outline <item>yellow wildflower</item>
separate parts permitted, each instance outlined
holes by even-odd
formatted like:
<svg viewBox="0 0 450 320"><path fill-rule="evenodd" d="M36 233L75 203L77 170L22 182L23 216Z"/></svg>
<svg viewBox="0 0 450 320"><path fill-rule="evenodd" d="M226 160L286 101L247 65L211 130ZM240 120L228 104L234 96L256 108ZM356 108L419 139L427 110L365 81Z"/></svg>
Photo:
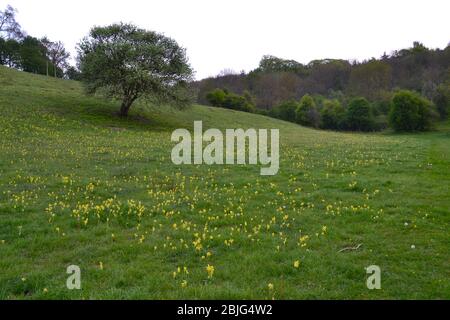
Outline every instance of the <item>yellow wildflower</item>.
<svg viewBox="0 0 450 320"><path fill-rule="evenodd" d="M212 278L213 275L215 270L214 266L208 264L206 268L206 270L208 274L208 278Z"/></svg>

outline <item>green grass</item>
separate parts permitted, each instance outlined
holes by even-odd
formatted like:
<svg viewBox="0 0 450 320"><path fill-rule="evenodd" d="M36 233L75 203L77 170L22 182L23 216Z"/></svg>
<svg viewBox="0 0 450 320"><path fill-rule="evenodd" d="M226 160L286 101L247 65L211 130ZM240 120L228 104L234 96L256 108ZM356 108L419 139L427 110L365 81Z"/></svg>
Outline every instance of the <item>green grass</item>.
<svg viewBox="0 0 450 320"><path fill-rule="evenodd" d="M79 83L26 74L0 67L0 299L129 299L133 298L154 299L381 299L450 299L449 271L450 145L449 124L442 124L438 131L424 134L353 134L318 131L262 116L197 105L184 111L140 105L134 107L130 119L123 120L114 115L119 104L85 96ZM261 177L257 166L174 166L170 159L171 147L170 136L173 128L192 127L194 120L203 120L204 128L280 128L281 149L279 174L272 177ZM367 290L365 267L378 264L381 268L382 290ZM73 264L81 267L82 290L66 289L66 267ZM205 269L208 264L214 266L214 274L210 279ZM361 244L358 250L339 250ZM300 268L293 268L296 260L300 261ZM180 285L184 279L188 282L185 288Z"/></svg>

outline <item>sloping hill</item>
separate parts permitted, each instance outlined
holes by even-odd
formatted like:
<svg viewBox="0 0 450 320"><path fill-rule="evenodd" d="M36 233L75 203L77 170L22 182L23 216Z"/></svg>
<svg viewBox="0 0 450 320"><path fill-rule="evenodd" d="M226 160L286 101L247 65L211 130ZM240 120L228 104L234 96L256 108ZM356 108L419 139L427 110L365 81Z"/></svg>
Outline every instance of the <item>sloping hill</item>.
<svg viewBox="0 0 450 320"><path fill-rule="evenodd" d="M257 115L196 105L185 111L137 105L128 121L114 116L119 104L98 98L84 96L80 83L37 76L0 67L0 298L324 298L450 298L448 230L449 224L449 131L417 135L350 134L316 131L285 122ZM259 166L174 166L170 159L172 130L181 127L191 128L194 120L203 120L205 128L281 128L280 172L274 177L259 176ZM376 264L382 269L382 290L367 290L365 267ZM79 265L82 273L82 290L66 289L66 268L70 265Z"/></svg>
<svg viewBox="0 0 450 320"><path fill-rule="evenodd" d="M0 83L2 87L2 100L6 106L24 105L21 109L13 108L13 113L35 111L53 113L57 116L62 116L66 119L81 120L87 123L93 121L94 125L105 126L115 124L120 126L133 127L140 127L151 130L159 129L168 130L182 126L192 126L194 120L204 120L205 126L222 128L239 125L245 127L269 127L275 125L280 126L297 127L293 124L283 122L262 116L254 115L236 111L200 106L194 106L186 112L165 107L159 108L152 108L142 103L136 107L129 121L125 121L113 116L117 110L120 103L109 102L98 99L85 97L81 84L75 81L63 80L20 72L0 66Z"/></svg>

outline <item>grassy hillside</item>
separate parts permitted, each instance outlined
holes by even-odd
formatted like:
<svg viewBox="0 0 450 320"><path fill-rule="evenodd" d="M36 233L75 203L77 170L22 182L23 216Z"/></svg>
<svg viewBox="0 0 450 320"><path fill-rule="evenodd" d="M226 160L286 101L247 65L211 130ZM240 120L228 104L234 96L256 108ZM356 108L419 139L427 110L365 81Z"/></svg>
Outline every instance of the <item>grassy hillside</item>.
<svg viewBox="0 0 450 320"><path fill-rule="evenodd" d="M79 83L31 75L0 67L0 299L79 298L209 299L214 298L286 299L315 298L450 298L449 246L450 192L450 134L447 125L436 132L424 134L394 135L349 134L318 131L257 115L200 106L183 111L139 105L133 111L130 119L124 120L114 116L119 104L85 96ZM174 166L170 159L171 147L170 136L173 128L192 127L194 120L203 120L204 127L229 128L281 128L280 172L274 177L261 177L257 166ZM366 287L366 266L380 265L382 289L369 291ZM80 265L82 290L66 289L66 268L70 265ZM214 274L208 279L207 265L214 266Z"/></svg>

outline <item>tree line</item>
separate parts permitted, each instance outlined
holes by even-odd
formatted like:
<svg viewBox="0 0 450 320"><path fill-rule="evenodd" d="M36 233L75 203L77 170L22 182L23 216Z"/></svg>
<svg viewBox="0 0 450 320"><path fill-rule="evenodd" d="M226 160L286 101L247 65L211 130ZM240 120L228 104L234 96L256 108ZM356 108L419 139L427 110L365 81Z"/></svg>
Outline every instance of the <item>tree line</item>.
<svg viewBox="0 0 450 320"><path fill-rule="evenodd" d="M69 65L68 60L70 56L61 41L51 41L46 37L39 39L29 35L24 31L16 20L16 15L17 11L11 6L7 6L4 11L0 11L0 64L13 68L28 72L56 77L77 78L79 74L75 67Z"/></svg>
<svg viewBox="0 0 450 320"><path fill-rule="evenodd" d="M50 75L83 81L88 93L99 93L121 101L120 116L127 116L132 104L139 99L147 99L154 103L168 103L180 106L190 105L195 94L199 103L242 111L259 113L316 128L363 131L381 130L389 126L396 130L429 130L436 118L447 119L450 105L450 45L443 49L430 49L415 41L412 47L361 62L332 59L315 60L306 65L293 60L287 60L271 56L264 56L255 70L238 74L228 70L215 77L193 82L193 71L188 62L185 49L179 46L175 40L158 33L142 29L130 24L121 23L103 27L94 27L78 45L77 68L69 65L68 60L70 56L60 41L53 42L45 37L40 39L27 35L16 20L16 10L10 6L0 12L0 64L28 72Z"/></svg>
<svg viewBox="0 0 450 320"><path fill-rule="evenodd" d="M195 86L199 103L222 107L227 105L218 103L217 97L221 95L221 91L236 96L241 96L241 101L253 101L253 104L237 109L256 112L313 127L337 130L352 130L367 131L380 130L390 126L394 129L392 111L396 95L408 95L410 100L416 103L416 109L422 110L422 106L426 104L427 124L422 126L414 125L415 130L422 128L430 128L430 122L439 118L444 119L448 117L450 102L450 45L443 49L430 49L418 42L414 42L412 47L386 54L379 58L360 62L333 59L315 60L306 65L292 60L287 60L271 56L263 56L258 68L248 73L243 72L239 74L228 71L219 75L196 82Z"/></svg>

